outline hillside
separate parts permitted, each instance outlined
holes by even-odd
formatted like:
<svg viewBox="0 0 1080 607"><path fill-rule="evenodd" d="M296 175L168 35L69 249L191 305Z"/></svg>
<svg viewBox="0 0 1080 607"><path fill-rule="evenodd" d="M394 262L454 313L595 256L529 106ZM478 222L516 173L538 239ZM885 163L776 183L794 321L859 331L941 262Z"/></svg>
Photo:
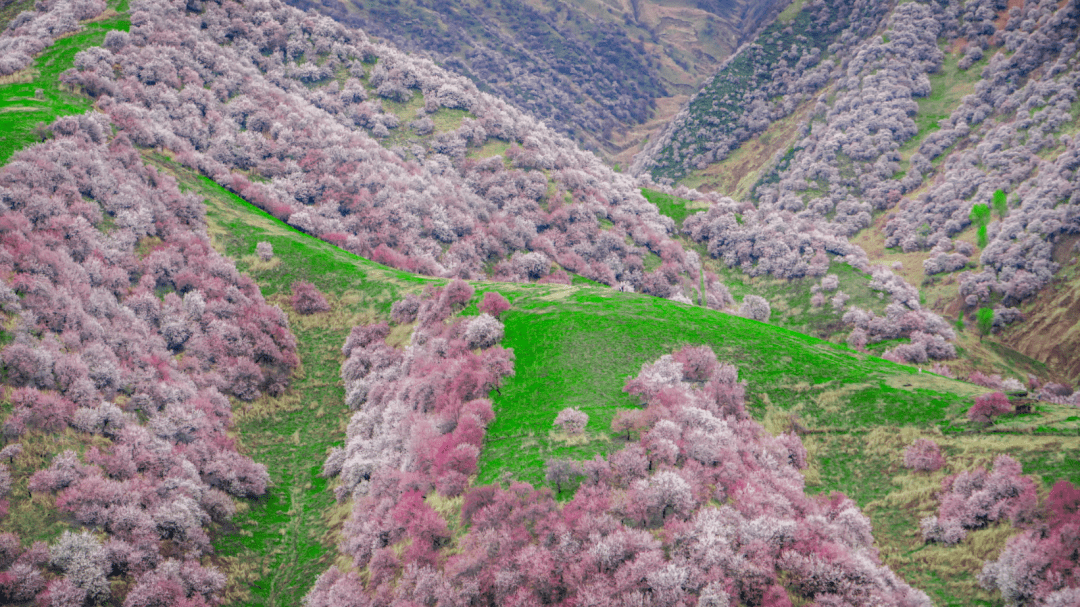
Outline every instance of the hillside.
<svg viewBox="0 0 1080 607"><path fill-rule="evenodd" d="M847 80L818 120L752 201L647 182L645 191L535 120L447 71L325 19L270 1L211 3L42 2L0 36L4 129L0 173L0 418L0 601L16 605L380 605L384 604L769 605L1067 605L1076 598L1080 418L1067 386L1039 385L1021 397L1014 378L1061 379L1072 360L1059 348L1023 357L1071 313L1072 244L1026 250L1033 263L1047 255L1064 268L1022 303L1035 337L999 306L1000 338L942 320L959 305L929 271L938 261L920 247L887 248L890 223L930 209L911 194L897 211L875 208L880 180L824 181L810 209L795 209L790 186L819 160L812 136L842 138L862 90L933 62L935 7L912 1L889 9L882 37L852 51ZM1072 138L1055 138L1050 156L1001 215L1033 230L1042 178L1068 181ZM969 81L928 77L930 94L912 122L945 112ZM980 247L978 225L960 231L954 250ZM795 2L781 22L802 24L801 11L836 5ZM1049 8L1028 27L1070 27ZM756 138L757 146L787 145L788 130L763 141L780 119ZM958 75L961 60L942 51L941 70ZM989 221L984 236L1004 243L1001 221ZM990 303L1017 293L986 287ZM954 171L957 158L947 154L936 169Z"/></svg>
<svg viewBox="0 0 1080 607"><path fill-rule="evenodd" d="M751 2L740 0L688 3L671 1L583 2L473 1L428 3L411 1L388 3L321 2L298 1L289 4L305 10L314 10L387 41L404 50L423 53L445 67L470 78L482 90L495 93L606 158L619 157L624 166L648 132L645 126L663 124L687 93L692 92L728 56L786 5L783 1Z"/></svg>
<svg viewBox="0 0 1080 607"><path fill-rule="evenodd" d="M850 10L844 2L825 2L792 9L719 72L636 161L633 169L659 181L678 180L681 196L713 208L725 195L754 202L760 224L797 222L856 244L869 264L896 268L895 273L919 292L925 308L970 328L979 309L994 309L994 331L1011 337L992 341L1040 364L1050 364L1053 377L1075 384L1075 370L1056 353L1070 349L1076 337L1067 332L1039 333L1039 327L1070 303L1053 299L1065 280L1051 278L1072 260L1069 250L1076 227L1076 72L1076 3L908 3L851 18L848 30L824 12ZM740 237L709 250L730 268ZM756 247L749 257L757 272L783 277L785 272L761 266ZM1031 330L1004 327L1026 317L1033 319ZM791 42L806 48L789 56L776 55ZM797 72L790 69L795 59L817 68ZM703 230L687 236L704 244L712 242ZM761 105L760 117L751 121L753 103ZM977 366L1001 359L990 352ZM836 24L823 34L818 23Z"/></svg>

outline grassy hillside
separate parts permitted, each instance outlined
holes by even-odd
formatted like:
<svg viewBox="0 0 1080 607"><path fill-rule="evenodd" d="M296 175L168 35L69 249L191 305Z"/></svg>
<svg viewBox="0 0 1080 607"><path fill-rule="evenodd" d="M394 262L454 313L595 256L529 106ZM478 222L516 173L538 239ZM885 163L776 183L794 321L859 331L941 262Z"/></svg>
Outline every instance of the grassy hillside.
<svg viewBox="0 0 1080 607"><path fill-rule="evenodd" d="M955 547L924 546L917 521L935 508L933 495L944 474L986 465L999 453L1013 454L1040 482L1042 495L1058 477L1080 483L1080 417L1065 407L1038 405L1035 412L986 428L969 425L963 415L980 388L881 360L789 329L822 326L802 298L809 285L729 278L735 296L758 291L786 304L774 307L774 324L764 324L705 309L587 285L570 286L476 283L477 299L486 290L497 290L511 299L514 307L504 315L507 335L502 345L514 349L516 374L493 396L496 408L476 483L511 477L543 485L543 464L550 457L586 458L619 449L622 439L610 431L609 423L617 410L637 405L620 390L627 376L681 344L708 344L746 380L750 411L771 433L799 429L810 454L806 483L810 492L844 491L869 511L885 561L940 604L1002 603L975 587L974 577L984 560L995 556L1013 530L998 526L974 533ZM286 395L234 405L237 423L234 434L243 451L269 467L273 485L266 497L242 503L233 524L215 529L216 564L229 574L229 605L297 605L315 579L335 558L336 533L348 509L335 503L327 481L318 476L327 449L342 442L348 418L340 376L341 346L351 326L386 317L394 299L434 282L378 265L296 231L204 178L181 169L166 156L146 152L145 161L177 176L186 189L204 198L213 245L256 281L266 297L287 312L303 363ZM100 41L106 29L127 27L126 18L118 16L90 26L87 31L61 40L38 60L30 82L0 84L3 102L25 110L2 112L0 163L34 138L34 124L90 108L89 100L63 91L55 79L81 47ZM902 448L921 435L940 441L950 464L935 475L911 475L899 465ZM330 298L332 312L301 317L290 308L289 285L298 279L310 280ZM554 416L565 406L578 406L591 416L585 440L569 441L551 432ZM649 193L660 209L680 222L690 211L684 201ZM842 288L856 297L872 298L857 289L867 278L839 267ZM252 254L259 241L272 243L276 256L267 263ZM19 519L55 536L55 519ZM48 504L33 504L39 515Z"/></svg>
<svg viewBox="0 0 1080 607"><path fill-rule="evenodd" d="M108 30L130 30L130 20L127 14L127 0L109 3L109 8L97 20L85 23L85 29L59 39L34 60L32 66L14 74L0 78L0 163L6 162L15 151L47 136L44 126L61 116L84 113L92 106L91 99L74 93L59 80L59 74L73 66L74 56L82 49L102 44ZM0 10L0 27L6 27L7 21L23 9L33 8L22 3L14 3ZM15 13L8 17L6 11Z"/></svg>
<svg viewBox="0 0 1080 607"><path fill-rule="evenodd" d="M543 464L552 456L584 459L620 448L622 439L608 429L615 411L637 404L620 390L624 381L646 363L682 344L709 344L721 358L736 364L747 383L751 413L775 433L800 425L811 459L806 481L810 492L844 491L868 510L887 563L943 604L965 604L979 593L972 580L983 562L1003 546L1012 528L994 528L976 533L956 547L924 547L917 521L937 507L932 495L943 474L985 465L1001 452L1013 454L1041 481L1043 494L1058 477L1080 482L1080 419L1061 407L1040 404L1036 413L1007 420L988 430L971 426L962 418L973 397L984 389L867 356L788 330L692 306L595 287L476 283L477 294L494 289L511 298L514 307L504 315L507 347L514 348L516 373L493 397L497 407L475 483L493 482L510 477L543 485ZM335 531L348 511L336 505L318 471L327 448L342 441L347 418L338 372L339 348L351 324L385 316L392 299L427 282L377 265L300 234L205 180L189 181L206 196L214 242L257 280L268 298L285 308L301 345L303 370L286 396L259 401L240 411L237 436L251 455L270 466L275 485L269 496L253 503L217 541L220 563L231 575L232 598L242 604L293 605L332 558ZM935 476L909 474L900 464L902 448L921 435L936 438L948 454L950 465ZM286 300L287 284L295 277L310 279L332 297L333 312L309 317L294 315ZM551 431L555 414L566 406L578 406L591 415L585 439L569 441ZM260 239L274 244L275 260L258 263L251 252Z"/></svg>
<svg viewBox="0 0 1080 607"><path fill-rule="evenodd" d="M273 483L266 496L243 505L230 527L217 530L215 563L229 574L229 604L272 605L298 605L314 580L332 562L334 541L332 531L348 511L337 506L326 480L318 476L329 447L343 444L349 413L344 404L344 387L339 375L342 358L340 349L352 326L388 316L390 304L406 292L431 281L370 262L295 230L203 177L192 174L160 155L147 153L147 162L178 177L184 188L205 198L208 226L215 247L255 279L267 300L285 311L298 342L301 367L288 391L278 398L265 396L249 404L233 401L236 424L234 434L246 454L267 465ZM311 281L327 296L333 308L330 312L308 316L297 315L290 305L290 284L297 279ZM270 262L260 262L253 251L259 241L270 242L276 255Z"/></svg>

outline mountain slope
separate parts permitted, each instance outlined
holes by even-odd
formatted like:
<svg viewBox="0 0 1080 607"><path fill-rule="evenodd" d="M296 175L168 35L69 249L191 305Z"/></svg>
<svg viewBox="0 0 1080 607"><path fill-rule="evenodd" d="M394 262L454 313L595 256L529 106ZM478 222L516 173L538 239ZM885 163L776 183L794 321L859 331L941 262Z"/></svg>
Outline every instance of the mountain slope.
<svg viewBox="0 0 1080 607"><path fill-rule="evenodd" d="M1052 252L1076 231L1078 104L1076 100L1078 9L1075 2L1013 4L974 0L964 3L917 2L900 4L885 14L865 14L817 59L834 65L816 81L817 97L792 89L790 79L755 88L750 76L722 72L668 128L667 135L638 157L635 169L710 191L712 204L726 194L752 199L760 221L798 221L854 242L877 263L902 263L895 272L920 291L928 309L973 324L978 309L993 308L995 331L1022 317L1015 307L1035 296L1060 267ZM774 25L724 70L742 65L758 69L797 57L774 60L778 40L798 39L797 25L811 23L815 11L836 10L844 3L820 3L797 12L788 35ZM748 125L748 106L709 105L717 83L730 83L729 101L753 93L769 98L753 128ZM1029 341L1009 339L1027 355L1046 363L1050 351ZM738 255L731 239L709 251L731 266ZM1051 317L1055 304L1021 307L1031 315ZM1056 365L1055 376L1075 381L1074 371ZM764 258L755 251L748 257L756 268Z"/></svg>
<svg viewBox="0 0 1080 607"><path fill-rule="evenodd" d="M427 3L410 1L390 3L312 2L302 0L289 3L300 8L315 10L391 42L401 49L426 53L444 66L470 78L483 90L496 93L594 151L610 157L637 145L642 134L629 132L659 113L663 118L664 99L691 91L743 42L787 4L783 1L751 2L740 0L688 3L668 1L645 1L568 3L548 1L497 0Z"/></svg>
<svg viewBox="0 0 1080 607"><path fill-rule="evenodd" d="M587 559L579 570L599 605L621 591L634 605L667 600L829 601L828 575L855 576L846 588L888 602L926 590L939 603L1001 602L1001 594L978 588L974 578L1018 530L1006 521L973 530L957 545L924 543L918 521L936 512L944 475L972 473L1004 454L1014 454L1041 500L1056 479L1079 480L1074 406L1031 402L1034 411L981 424L965 417L973 396L986 390L762 323L687 304L731 295L704 270L744 271L736 295L817 282L841 256L851 264L836 280L875 315L856 318L871 332L905 324L910 335L869 346L883 349L930 329L945 333L898 274L880 272L842 238L863 210L858 207L830 230L788 215L714 196L688 203L651 192L660 207L647 206L630 185L541 129L537 142L509 135L459 143L390 129L391 118L421 109L442 135L487 118L493 131L534 125L506 107L454 108L456 82L389 49L371 45L378 62L320 49L326 39L361 41L283 8L261 18L235 7L144 4L134 6L132 34L108 33L102 46L78 54L63 81L79 84L101 110L59 120L38 132L55 140L28 149L4 170L4 263L19 264L0 278L17 296L3 296L4 313L25 309L3 325L5 388L0 405L9 428L25 422L22 455L4 451L15 488L0 526L22 537L0 536L3 601L25 604L74 596L131 605L193 601L290 605L329 598L358 604L398 592L434 600L439 579L402 566L405 558L439 567L453 559L451 596L569 588L558 576L470 580L469 558L498 553L458 521L497 528L505 519L482 501L528 505L544 536L527 554L566 561L617 524L626 526L629 551L600 566L613 569L642 555L612 590ZM321 478L326 449L363 433L347 429L349 372L342 346L357 326L389 321L381 352L406 348L416 333L436 376L439 358L480 356L465 345L484 290L502 291L514 304L503 317L504 345L515 347L515 373L494 394L489 440L480 444L458 417L425 420L412 443L430 446L467 433L470 446L432 466L482 465L474 479L459 471L434 489L422 468L377 488L414 507L380 519L362 495L340 505L356 482ZM559 232L587 243L590 273L610 281L636 257L653 277L638 284L685 300L562 284L454 282L455 307L434 312L421 332L394 312L393 301L410 292L431 307L449 278L423 278L356 257L356 238L386 231L375 223L344 234L323 229L407 192L463 193L471 205L519 205L533 173L571 193ZM548 458L605 453L644 483L616 479L605 489L585 475L548 475ZM699 361L727 409L697 414L702 380L685 367L677 378L665 356L688 344L708 344L721 360ZM106 338L119 362L116 374L98 367L102 349L88 352L84 379L73 354L96 325L75 313L83 297L91 314L112 314ZM415 197L391 212L386 222L422 243L440 229ZM737 542L751 569L722 561L724 581L689 577L690 545L715 558ZM375 565L351 559L365 554L356 526L377 519L409 535L382 546ZM933 473L908 470L902 451L917 438L932 438L944 449L945 467ZM308 278L327 297L330 311L302 315L286 292L295 278ZM568 440L551 426L567 404L590 412L585 439ZM296 337L299 363L274 369L272 351L251 322L258 318L271 340ZM40 402L63 413L64 398L91 398L98 389L117 391L105 405L80 407L71 419L35 413ZM192 226L192 262L186 270L173 247L177 221ZM805 302L794 296L771 312L794 327ZM833 544L816 563L799 559L821 547L790 530L811 531ZM385 247L378 255L404 266L421 257L413 249ZM357 123L336 102L359 113L364 94L386 100ZM720 421L740 438L718 459L703 449L726 439ZM332 75L359 63L364 81L344 88ZM114 300L90 297L78 284L106 280ZM186 398L188 380L234 398ZM616 410L649 412L626 427L607 425ZM26 356L64 371L53 388ZM181 313L206 317L186 346ZM260 53L247 23L265 28L271 55ZM626 378L640 373L637 402L622 391ZM689 521L681 483L689 482L697 517ZM533 575L525 556L505 574ZM275 214L262 211L219 185L241 192ZM71 292L50 301L49 280ZM718 441L689 439L695 429L715 433ZM274 26L298 28L280 45ZM420 393L402 403L418 409L430 399ZM309 594L315 576L333 564L335 569ZM561 198L545 191L533 200L550 206ZM439 244L422 244L433 258L447 254ZM484 404L471 401L467 415L485 415ZM351 153L332 148L326 141L356 144ZM37 111L69 111L39 99ZM123 448L154 450L125 460ZM348 182L351 172L370 170L363 182ZM369 141L381 125L386 148ZM486 230L487 217L476 214L473 230ZM704 215L687 215L704 201L712 206ZM722 537L708 552L695 541ZM121 423L141 441L114 434ZM284 107L258 115L268 99ZM676 224L687 231L681 240L668 236ZM141 357L139 343L162 347ZM783 499L796 506L788 525ZM487 171L504 180L478 184ZM549 152L562 169L543 165ZM626 197L605 199L612 186ZM609 469L592 461L598 479ZM478 487L490 478L508 486ZM198 201L209 201L204 224Z"/></svg>

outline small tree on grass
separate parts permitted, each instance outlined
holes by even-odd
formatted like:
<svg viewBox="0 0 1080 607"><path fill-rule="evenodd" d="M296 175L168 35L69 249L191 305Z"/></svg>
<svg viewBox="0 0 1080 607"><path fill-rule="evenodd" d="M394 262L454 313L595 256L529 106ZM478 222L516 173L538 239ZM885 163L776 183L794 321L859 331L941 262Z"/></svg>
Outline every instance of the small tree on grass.
<svg viewBox="0 0 1080 607"><path fill-rule="evenodd" d="M501 313L509 309L510 305L509 301L503 296L496 292L486 292L478 308L480 312L488 314L497 319Z"/></svg>
<svg viewBox="0 0 1080 607"><path fill-rule="evenodd" d="M272 245L268 242L262 241L256 245L256 254L260 260L266 262L272 259L274 254Z"/></svg>
<svg viewBox="0 0 1080 607"><path fill-rule="evenodd" d="M20 455L23 450L21 444L15 443L7 446L0 450L0 460L7 460L9 464L14 462L14 459Z"/></svg>
<svg viewBox="0 0 1080 607"><path fill-rule="evenodd" d="M989 334L993 328L994 310L988 307L982 307L976 313L976 322L981 335L985 336Z"/></svg>
<svg viewBox="0 0 1080 607"><path fill-rule="evenodd" d="M631 431L637 426L640 415L638 411L634 410L620 410L615 415L611 423L611 430L618 434L626 433L626 440L630 441L631 435Z"/></svg>
<svg viewBox="0 0 1080 607"><path fill-rule="evenodd" d="M767 300L762 297L755 295L747 295L744 298L739 312L741 316L766 323L769 319L771 312L770 306Z"/></svg>
<svg viewBox="0 0 1080 607"><path fill-rule="evenodd" d="M462 307L466 305L473 296L474 290L468 283L460 279L453 279L445 288L443 295L447 304L453 307Z"/></svg>
<svg viewBox="0 0 1080 607"><path fill-rule="evenodd" d="M583 433L589 419L587 414L575 408L564 408L556 417L554 424L564 432L569 435L579 435Z"/></svg>
<svg viewBox="0 0 1080 607"><path fill-rule="evenodd" d="M295 311L301 314L310 314L329 311L331 308L324 296L316 288L312 283L305 281L297 281L292 284L292 304Z"/></svg>
<svg viewBox="0 0 1080 607"><path fill-rule="evenodd" d="M903 463L904 467L912 470L932 472L940 469L945 465L945 460L937 443L929 439L919 439L905 449Z"/></svg>
<svg viewBox="0 0 1080 607"><path fill-rule="evenodd" d="M993 209L1001 219L1004 219L1008 211L1006 194L1003 190L999 189L993 193L992 201Z"/></svg>
<svg viewBox="0 0 1080 607"><path fill-rule="evenodd" d="M545 479L549 482L556 484L557 494L561 494L561 485L568 483L578 474L578 466L576 462L572 460L561 458L548 460L545 470Z"/></svg>
<svg viewBox="0 0 1080 607"><path fill-rule="evenodd" d="M968 411L967 416L970 421L979 422L992 423L994 417L1010 412L1012 408L1005 394L998 392L984 395L975 398L975 403Z"/></svg>

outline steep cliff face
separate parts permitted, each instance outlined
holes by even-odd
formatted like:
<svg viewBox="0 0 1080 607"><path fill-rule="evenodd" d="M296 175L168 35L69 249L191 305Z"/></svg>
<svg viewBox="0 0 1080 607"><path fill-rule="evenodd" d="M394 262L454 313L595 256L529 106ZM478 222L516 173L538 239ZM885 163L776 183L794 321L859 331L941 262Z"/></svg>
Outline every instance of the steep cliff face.
<svg viewBox="0 0 1080 607"><path fill-rule="evenodd" d="M569 3L552 0L383 0L372 2L289 0L293 6L319 11L347 24L356 26L412 52L426 53L441 64L471 78L483 90L496 93L537 116L589 148L610 158L629 159L651 128L667 123L684 99L718 68L720 63L787 5L789 0L699 0L695 2L632 0Z"/></svg>

